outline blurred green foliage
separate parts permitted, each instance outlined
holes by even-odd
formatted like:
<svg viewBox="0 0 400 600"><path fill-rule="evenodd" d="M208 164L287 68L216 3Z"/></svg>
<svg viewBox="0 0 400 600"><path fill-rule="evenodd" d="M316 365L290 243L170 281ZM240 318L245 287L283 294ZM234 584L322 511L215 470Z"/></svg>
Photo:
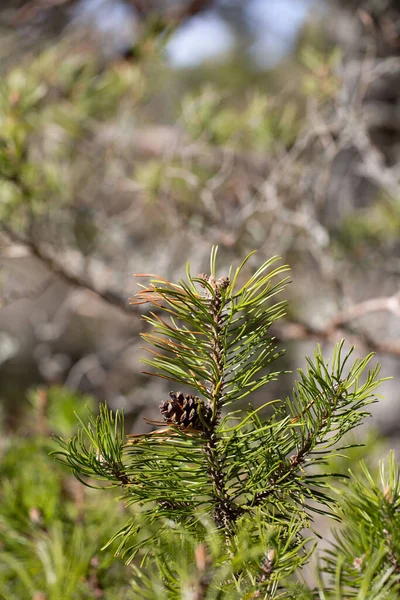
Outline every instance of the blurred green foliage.
<svg viewBox="0 0 400 600"><path fill-rule="evenodd" d="M335 48L328 52L317 49L309 44L305 44L300 53L300 61L307 68L303 81L303 87L306 95L322 103L332 101L335 97L340 88L341 79L338 75L338 68L343 54L339 48Z"/></svg>
<svg viewBox="0 0 400 600"><path fill-rule="evenodd" d="M82 187L103 169L107 173L108 145L93 146L93 138L100 135L102 123L108 129L129 127L134 133L136 125L144 126L150 117L148 104L156 78L160 87L166 74L159 73L162 68L158 45L153 44L138 61L116 61L104 67L95 56L74 49L72 43L64 40L34 56L27 55L17 67L11 67L2 77L0 89L0 188L1 192L0 217L24 229L32 220L64 208L82 194ZM165 116L170 120L177 110L178 123L193 140L231 149L279 152L283 148L290 149L303 124L305 94L301 92L277 98L272 84L270 93L257 81L249 86L242 84L242 90L236 95L214 75L215 83L193 86L189 80L179 96L171 99L172 106ZM198 192L219 169L209 170L200 178L177 175L177 170L187 168L181 160L163 155L143 165L139 162L133 172L133 180L152 195L157 195L164 179L173 180L171 184L183 202L193 203ZM309 83L313 78L319 90L321 73L333 61L308 49L305 53L307 68L303 75ZM173 73L168 72L169 86L174 80ZM334 91L333 82L328 89ZM159 110L156 103L152 110Z"/></svg>
<svg viewBox="0 0 400 600"><path fill-rule="evenodd" d="M134 66L102 69L97 60L79 52L75 53L61 43L46 50L34 58L27 57L24 64L12 68L2 78L0 88L0 190L3 198L0 207L0 218L22 226L42 213L46 214L74 197L74 184L79 178L79 162L82 157L77 151L78 139L82 142L94 134L94 123L113 118L120 109L130 111L142 99L144 91L144 81L141 69Z"/></svg>
<svg viewBox="0 0 400 600"><path fill-rule="evenodd" d="M122 562L114 559L112 552L102 552L101 548L125 519L115 496L108 494L100 500L89 488L85 489L48 455L54 446L49 433L68 435L74 432L75 414L85 413L85 406L94 407L93 399L76 395L61 388L53 387L48 390L41 389L30 392L31 409L27 409L26 421L19 435L9 436L0 453L0 478L2 483L0 493L0 599L5 600L91 600L95 598L116 599L128 592L129 572Z"/></svg>
<svg viewBox="0 0 400 600"><path fill-rule="evenodd" d="M348 215L344 222L338 239L345 249L356 255L365 254L368 247L391 247L397 243L400 237L400 204L399 199L391 197L386 194L381 194L372 206L363 207Z"/></svg>
<svg viewBox="0 0 400 600"><path fill-rule="evenodd" d="M186 130L195 139L200 137L212 144L245 149L269 150L280 144L289 147L298 134L300 121L298 108L294 100L286 102L283 106L277 105L276 97L270 97L266 94L256 91L247 95L244 106L232 106L232 102L228 94L220 92L214 87L207 85L198 93L185 96L182 102L182 120Z"/></svg>

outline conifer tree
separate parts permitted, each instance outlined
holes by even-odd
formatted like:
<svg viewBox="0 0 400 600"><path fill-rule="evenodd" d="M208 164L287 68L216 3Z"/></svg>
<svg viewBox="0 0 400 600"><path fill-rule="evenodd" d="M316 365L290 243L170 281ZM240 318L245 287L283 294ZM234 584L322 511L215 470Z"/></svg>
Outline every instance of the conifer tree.
<svg viewBox="0 0 400 600"><path fill-rule="evenodd" d="M149 304L152 308L144 317L151 331L142 334L151 356L144 361L151 369L151 374L172 382L174 388L167 398L160 398L160 419L152 422L154 429L150 434L125 435L123 414L102 404L98 416L92 414L88 423L81 422L79 434L68 440L61 439L57 459L68 465L85 485L120 488L129 515L126 525L109 541L134 569L133 590L135 598L205 599L228 598L390 598L395 588L399 572L397 553L400 543L396 526L399 486L393 459L386 488L379 494L374 488L365 494L365 485L355 481L342 506L331 486L332 477L340 475L329 471L329 458L338 452L341 440L364 419L379 382L379 366L370 367L372 355L352 361L353 349L345 350L344 340L335 346L331 360L327 362L319 348L301 371L290 398L271 400L255 408L250 402L254 393L282 375L277 363L282 353L270 333L271 325L285 314L285 301L275 299L287 284L287 268L275 257L266 262L244 283L244 269L251 253L237 269L225 274L216 273L216 247L211 252L210 273L193 276L188 265L185 279L176 284L152 275L138 275L149 279L132 302ZM312 526L314 513L353 520L337 538L337 544L320 564L320 585L310 590L299 578L300 569L308 562L317 540ZM361 537L356 536L356 526L368 519ZM367 549L377 541L377 552Z"/></svg>

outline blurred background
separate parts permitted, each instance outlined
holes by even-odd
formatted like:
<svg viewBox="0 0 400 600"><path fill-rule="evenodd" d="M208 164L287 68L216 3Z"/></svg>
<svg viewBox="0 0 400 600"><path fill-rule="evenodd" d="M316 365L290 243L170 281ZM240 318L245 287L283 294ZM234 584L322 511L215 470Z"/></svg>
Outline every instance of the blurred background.
<svg viewBox="0 0 400 600"><path fill-rule="evenodd" d="M57 513L56 500L50 516L44 496L37 497L37 481L28 475L33 453L38 449L47 487L55 485L60 503L67 496L73 507L52 532L52 541L69 540L68 519L84 510L80 493L47 463L47 440L52 431L67 436L73 429L74 411L102 400L125 411L131 432L149 429L141 417L151 418L170 387L141 373L143 308L128 305L137 288L132 273L151 272L175 280L183 276L187 260L194 274L206 271L212 244L218 244L220 275L257 249L248 266L248 274L273 254L292 266L288 314L272 331L287 352L281 367L295 370L320 342L328 355L333 343L344 336L360 355L376 351L384 376L394 376L381 388L386 400L373 407L372 434L385 445L399 447L400 413L399 380L400 346L400 5L395 0L5 0L0 5L0 372L3 475L10 483L24 468L28 479L9 489L0 527L38 527L45 538ZM69 598L66 588L39 587L35 578L12 597L17 576L11 564L0 572L0 590L5 598ZM71 598L112 597L113 583L108 584L109 569L90 554L83 579L91 591L86 596L72 587ZM278 386L263 392L262 401L289 394L294 378L288 375ZM25 498L17 514L10 498Z"/></svg>

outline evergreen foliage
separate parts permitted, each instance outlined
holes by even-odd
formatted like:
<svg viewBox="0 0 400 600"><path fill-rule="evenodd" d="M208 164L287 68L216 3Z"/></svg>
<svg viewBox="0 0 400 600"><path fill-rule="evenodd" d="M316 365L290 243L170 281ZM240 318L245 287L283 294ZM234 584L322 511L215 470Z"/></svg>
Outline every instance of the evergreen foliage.
<svg viewBox="0 0 400 600"><path fill-rule="evenodd" d="M32 409L28 415L31 432L28 437L11 436L1 453L0 470L1 489L0 494L0 599L5 600L90 600L96 599L115 600L128 593L130 574L121 561L114 561L112 555L100 551L115 529L122 524L124 517L118 509L115 498L111 495L99 504L97 496L81 486L60 466L55 464L48 454L55 446L49 441L50 431L56 431L66 436L72 435L75 421L74 411L78 413L84 412L84 405L94 406L93 398L78 396L57 387L53 387L48 390L41 389L31 393Z"/></svg>
<svg viewBox="0 0 400 600"><path fill-rule="evenodd" d="M365 463L361 462L362 476L356 477L352 472L349 484L342 493L337 512L338 519L344 523L344 527L335 533L335 542L324 557L323 569L329 576L332 587L335 591L336 597L361 598L377 598L394 599L399 597L400 555L400 484L399 473L393 451L387 461L382 461L379 470L379 485L375 480Z"/></svg>
<svg viewBox="0 0 400 600"><path fill-rule="evenodd" d="M173 393L160 405L162 420L152 422L156 429L148 434L125 436L123 415L102 405L98 417L93 413L87 425L82 420L79 433L68 440L59 439L60 449L54 455L73 470L76 477L89 486L100 480L102 487L121 487L123 501L133 516L109 541L118 544L117 553L134 566L133 590L135 598L266 598L351 597L370 598L392 593L398 579L396 509L399 488L393 458L383 493L373 487L364 494L365 485L355 480L349 493L344 489L342 509L330 482L334 475L326 464L338 453L338 442L368 414L367 407L375 398L380 366L370 367L372 355L351 361L352 349L345 351L343 341L336 345L331 362L326 360L319 348L305 370L299 370L299 379L291 397L244 410L242 401L282 374L274 367L280 354L270 334L270 326L285 313L285 303L274 298L285 288L287 266L276 266L276 257L266 262L243 284L243 268L250 256L226 276L218 276L216 269L216 248L211 253L210 275L192 276L188 266L186 279L176 284L149 274L150 283L142 286L133 303L150 303L155 309L144 318L152 329L142 336L150 346L150 357L144 362L152 368L152 372L186 391ZM298 569L307 563L315 545L315 533L305 534L312 529L312 516L316 511L351 523L338 535L336 545L326 556L319 569L333 579L320 584L320 592L298 584ZM361 522L367 521L361 536L356 533ZM367 472L367 485L375 485Z"/></svg>
<svg viewBox="0 0 400 600"><path fill-rule="evenodd" d="M285 303L274 298L284 290L286 268L271 258L245 283L250 261L227 274L216 274L216 250L212 251L210 275L188 276L177 284L153 275L134 301L154 308L145 318L149 373L171 382L172 392L160 398L160 415L151 433L127 437L122 413L56 386L31 391L28 419L0 438L0 600L33 600L269 598L308 600L393 600L400 597L399 474L393 453L376 474L369 460L374 448L354 448L348 434L366 417L380 380L371 355L354 361L341 341L328 361L319 348L307 365L289 398L272 400L270 381L281 380L280 351L273 339L273 324L286 312ZM5 250L0 275L0 308L31 295L34 303L14 314L37 312L36 297L44 289L42 280L34 289L24 266L20 275L6 264L22 250L51 275L44 283L61 280L127 312L123 283L138 257L152 265L165 250L170 274L177 255L195 256L213 234L230 257L248 245L283 254L309 274L318 262L317 278L331 272L333 287L348 288L344 304L360 294L366 280L384 283L392 269L391 252L399 242L400 220L393 112L396 78L390 20L366 3L356 14L366 33L343 58L319 26L306 26L294 58L270 72L248 70L240 45L228 62L184 73L170 68L163 57L164 46L178 22L163 29L158 17L146 23L138 44L122 58L103 57L69 33L31 53L20 36L4 36L1 60L9 53L0 82L0 241ZM43 351L71 353L61 332L71 329L64 310L44 324L32 314L37 346L21 344L47 382L70 379L42 368ZM24 398L2 365L2 399L10 405ZM336 520L333 543L320 552L316 568L309 563L320 537L328 534L330 519ZM358 338L374 349L391 352L392 344L362 334ZM325 329L304 332L329 341L333 335L329 322ZM373 38L382 34L392 48L384 54ZM332 194L340 181L340 203ZM112 353L116 340L105 338ZM355 460L365 459L360 472ZM50 339L59 328L59 339Z"/></svg>

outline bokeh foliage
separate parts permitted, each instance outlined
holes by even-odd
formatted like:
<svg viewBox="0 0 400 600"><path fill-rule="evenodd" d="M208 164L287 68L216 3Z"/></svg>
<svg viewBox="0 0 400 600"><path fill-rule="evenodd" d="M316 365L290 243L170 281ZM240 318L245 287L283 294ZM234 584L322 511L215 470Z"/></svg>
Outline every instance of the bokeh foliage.
<svg viewBox="0 0 400 600"><path fill-rule="evenodd" d="M75 427L76 413L86 413L85 405L94 407L92 398L78 396L61 388L54 387L48 390L40 389L31 392L31 406L19 435L10 436L1 451L0 464L0 475L2 483L0 494L0 535L1 539L0 560L0 597L5 600L44 598L48 600L68 599L85 600L96 598L116 599L127 593L129 586L129 572L120 561L115 562L112 553L101 552L102 547L125 518L121 513L117 500L112 496L100 500L89 491L81 490L73 479L49 457L49 452L55 447L51 441L51 433L70 435ZM25 429L26 437L21 435Z"/></svg>

